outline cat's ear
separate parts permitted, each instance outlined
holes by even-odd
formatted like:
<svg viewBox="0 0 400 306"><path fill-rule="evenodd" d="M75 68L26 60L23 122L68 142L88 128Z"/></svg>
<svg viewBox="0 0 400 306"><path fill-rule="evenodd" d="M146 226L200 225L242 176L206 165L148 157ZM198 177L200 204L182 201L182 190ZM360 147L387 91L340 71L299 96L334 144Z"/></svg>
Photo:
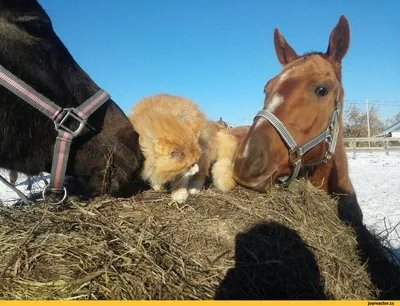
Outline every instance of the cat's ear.
<svg viewBox="0 0 400 306"><path fill-rule="evenodd" d="M172 151L169 153L170 157L177 159L181 159L185 157L185 156L184 152L180 151Z"/></svg>

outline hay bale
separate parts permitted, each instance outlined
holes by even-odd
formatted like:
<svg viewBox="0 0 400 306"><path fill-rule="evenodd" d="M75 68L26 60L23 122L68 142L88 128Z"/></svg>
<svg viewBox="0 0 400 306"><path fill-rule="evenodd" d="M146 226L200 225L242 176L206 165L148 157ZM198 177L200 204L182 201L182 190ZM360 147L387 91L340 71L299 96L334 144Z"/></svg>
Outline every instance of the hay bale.
<svg viewBox="0 0 400 306"><path fill-rule="evenodd" d="M284 190L274 191L266 195L238 187L231 192L224 194L211 188L180 206L169 203L171 195L147 191L129 199L97 198L89 202L77 202L73 199L69 207L60 211L51 210L44 204L17 210L0 206L0 297L4 299L187 299L240 298L254 299L261 298L373 299L378 295L364 266L360 262L356 247L357 243L352 229L343 225L337 217L337 203L321 191L301 180Z"/></svg>

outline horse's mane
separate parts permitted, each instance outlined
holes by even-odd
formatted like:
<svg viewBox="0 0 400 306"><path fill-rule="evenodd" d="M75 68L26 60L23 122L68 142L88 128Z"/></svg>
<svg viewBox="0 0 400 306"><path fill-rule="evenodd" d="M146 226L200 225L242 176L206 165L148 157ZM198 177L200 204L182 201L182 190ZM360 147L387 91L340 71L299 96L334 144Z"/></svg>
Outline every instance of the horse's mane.
<svg viewBox="0 0 400 306"><path fill-rule="evenodd" d="M299 57L314 55L318 55L325 56L327 55L323 52L316 51L313 51L305 53L301 56Z"/></svg>

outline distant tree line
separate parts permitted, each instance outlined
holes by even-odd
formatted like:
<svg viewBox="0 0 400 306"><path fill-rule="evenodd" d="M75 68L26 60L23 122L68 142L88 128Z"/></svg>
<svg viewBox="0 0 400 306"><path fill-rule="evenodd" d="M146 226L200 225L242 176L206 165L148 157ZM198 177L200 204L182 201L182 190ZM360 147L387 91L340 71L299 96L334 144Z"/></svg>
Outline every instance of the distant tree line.
<svg viewBox="0 0 400 306"><path fill-rule="evenodd" d="M362 110L354 105L349 105L345 110L343 115L344 125L344 137L368 137L367 112ZM380 120L379 115L379 108L376 106L371 106L369 109L370 137L379 134L392 125L400 121L400 111L392 118L385 121Z"/></svg>

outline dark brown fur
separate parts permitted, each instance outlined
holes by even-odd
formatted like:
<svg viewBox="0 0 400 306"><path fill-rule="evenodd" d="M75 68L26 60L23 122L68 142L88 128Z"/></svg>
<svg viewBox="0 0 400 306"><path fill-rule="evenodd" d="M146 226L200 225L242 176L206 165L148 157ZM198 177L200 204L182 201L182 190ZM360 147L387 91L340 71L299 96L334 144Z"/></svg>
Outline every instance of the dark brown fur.
<svg viewBox="0 0 400 306"><path fill-rule="evenodd" d="M0 0L0 7L0 64L38 91L62 107L77 107L100 89L79 66L54 32L50 19L37 1L31 0ZM129 195L132 181L138 173L141 156L138 143L138 136L126 116L114 101L109 100L90 117L88 122L91 128L86 128L81 135L73 141L67 171L68 175L77 177L88 186L87 190L89 194L98 193L104 184L105 171L112 171L109 193L117 195ZM57 133L51 120L0 85L0 167L32 175L44 170L50 172L54 145ZM106 164L112 154L113 164Z"/></svg>

